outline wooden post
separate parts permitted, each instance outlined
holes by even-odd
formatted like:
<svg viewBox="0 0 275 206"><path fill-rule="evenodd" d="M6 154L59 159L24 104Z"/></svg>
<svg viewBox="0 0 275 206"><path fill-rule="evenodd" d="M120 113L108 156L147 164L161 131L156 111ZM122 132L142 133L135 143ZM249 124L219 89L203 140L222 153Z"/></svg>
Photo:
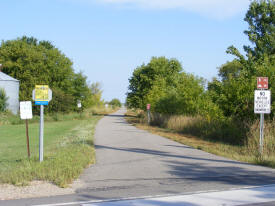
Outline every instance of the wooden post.
<svg viewBox="0 0 275 206"><path fill-rule="evenodd" d="M30 154L29 141L28 127L28 119L26 119L26 130L27 144L28 158L30 158Z"/></svg>

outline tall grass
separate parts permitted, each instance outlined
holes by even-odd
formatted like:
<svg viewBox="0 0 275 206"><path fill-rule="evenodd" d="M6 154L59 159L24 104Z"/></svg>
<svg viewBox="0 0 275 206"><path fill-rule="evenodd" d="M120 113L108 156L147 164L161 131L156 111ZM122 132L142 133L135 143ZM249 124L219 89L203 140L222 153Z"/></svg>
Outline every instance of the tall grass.
<svg viewBox="0 0 275 206"><path fill-rule="evenodd" d="M263 153L264 154L260 155L259 144L259 138L260 134L259 130L260 126L260 122L259 121L253 122L255 123L250 126L250 130L247 134L247 138L246 145L247 151L251 156L255 157L255 161L257 161L261 164L266 165L271 165L275 166L275 120L271 120L269 121L265 121L264 128L264 136Z"/></svg>
<svg viewBox="0 0 275 206"><path fill-rule="evenodd" d="M141 124L140 128L148 130L184 144L186 144L205 151L237 160L266 166L275 167L275 120L265 121L264 136L264 148L262 156L259 152L259 135L260 126L258 120L254 122L250 123L239 122L235 120L230 119L212 120L208 120L200 116L190 117L191 116L175 115L151 114L151 121L150 125L154 127L147 126L147 115L142 111L137 111L131 112L130 110L127 114L132 118L127 120L133 123Z"/></svg>
<svg viewBox="0 0 275 206"><path fill-rule="evenodd" d="M246 136L247 128L245 125L240 122L234 121L230 119L212 120L208 120L200 116L189 116L177 115L173 115L151 114L151 120L152 118L151 124L176 131L185 134L193 135L198 137L212 141L219 141L228 143L233 144L243 144Z"/></svg>

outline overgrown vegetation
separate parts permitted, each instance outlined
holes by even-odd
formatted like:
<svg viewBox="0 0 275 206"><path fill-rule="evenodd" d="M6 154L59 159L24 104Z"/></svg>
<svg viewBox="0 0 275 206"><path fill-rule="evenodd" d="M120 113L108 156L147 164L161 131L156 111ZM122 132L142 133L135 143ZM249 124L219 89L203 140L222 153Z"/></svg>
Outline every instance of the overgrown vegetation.
<svg viewBox="0 0 275 206"><path fill-rule="evenodd" d="M206 84L206 81L201 78L185 72L177 59L168 59L164 57L153 57L147 65L143 64L135 69L132 76L129 80L129 91L127 95L127 106L131 108L145 110L147 104L151 104L152 120L152 124L180 131L189 134L213 141L220 141L232 144L242 145L249 140L250 136L248 135L254 122L260 117L254 114L254 91L256 88L256 77L261 76L269 77L269 88L271 91L272 100L271 114L266 116L272 126L274 121L275 109L275 28L275 5L273 0L254 0L251 3L244 20L248 23L249 27L244 33L247 34L252 46L244 46L245 56L240 53L234 46L230 46L226 51L236 57L233 61L226 63L220 67L218 73L219 77L214 79Z"/></svg>
<svg viewBox="0 0 275 206"><path fill-rule="evenodd" d="M164 116L162 115L152 116L152 121L151 125L147 125L147 116L142 110L128 110L126 118L129 122L142 129L148 130L153 133L163 136L183 144L218 155L233 159L240 161L267 166L275 168L275 121L270 120L265 122L264 152L262 156L259 153L259 121L247 124L245 131L241 126L238 126L231 122L208 122L203 118L199 116L193 117L180 115ZM236 143L236 142L232 143L232 136L237 141L239 140L240 136L245 136L246 141Z"/></svg>
<svg viewBox="0 0 275 206"><path fill-rule="evenodd" d="M122 105L119 99L115 98L113 99L109 102L109 106L110 105L113 107L121 107Z"/></svg>

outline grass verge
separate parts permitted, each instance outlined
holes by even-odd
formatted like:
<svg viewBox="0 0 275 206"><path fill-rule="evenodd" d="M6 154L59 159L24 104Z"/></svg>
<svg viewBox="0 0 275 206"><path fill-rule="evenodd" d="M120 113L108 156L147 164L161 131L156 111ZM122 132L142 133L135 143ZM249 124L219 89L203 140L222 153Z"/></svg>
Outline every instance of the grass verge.
<svg viewBox="0 0 275 206"><path fill-rule="evenodd" d="M191 146L194 148L198 149L214 154L239 161L266 166L270 167L275 168L275 128L274 121L266 122L265 127L265 136L264 155L260 156L258 148L259 148L259 124L260 123L256 122L250 125L247 134L247 140L242 144L233 144L222 142L223 138L219 139L215 138L211 139L211 135L202 136L205 131L207 133L205 127L200 127L201 122L199 119L178 117L178 119L175 117L168 119L166 123L159 122L162 127L149 125L147 124L143 114L133 111L129 110L126 114L126 120L138 128L149 131L149 132L165 137L183 144ZM197 131L194 132L201 136L191 135L190 128L193 130L195 127L198 131L201 128L203 128L203 132ZM232 128L226 128L226 130L230 130ZM235 130L231 133L234 134ZM212 125L210 128L214 128Z"/></svg>
<svg viewBox="0 0 275 206"><path fill-rule="evenodd" d="M95 125L102 116L96 115L90 115L93 113L89 112L84 112L80 118L80 114L58 115L58 120L51 119L51 121L45 122L44 135L44 161L40 164L38 156L39 146L39 124L36 122L29 124L31 158L27 159L26 143L25 128L25 124L5 124L0 126L0 183L5 183L17 185L26 185L33 180L42 180L51 182L61 187L67 187L75 179L80 175L84 168L95 162L95 156L93 140Z"/></svg>

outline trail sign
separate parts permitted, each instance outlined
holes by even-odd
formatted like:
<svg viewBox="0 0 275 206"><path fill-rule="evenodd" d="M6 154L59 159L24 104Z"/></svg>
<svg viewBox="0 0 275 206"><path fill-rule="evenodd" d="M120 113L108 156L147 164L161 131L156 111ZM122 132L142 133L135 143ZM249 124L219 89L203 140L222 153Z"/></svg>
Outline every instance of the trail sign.
<svg viewBox="0 0 275 206"><path fill-rule="evenodd" d="M34 90L33 91L33 100L35 101L35 105L48 105L49 101L53 100L52 99L52 91L53 90L49 89L48 85L36 85Z"/></svg>
<svg viewBox="0 0 275 206"><path fill-rule="evenodd" d="M151 105L149 104L147 104L147 110L150 110Z"/></svg>
<svg viewBox="0 0 275 206"><path fill-rule="evenodd" d="M32 93L33 99L35 101L35 105L40 105L40 120L39 139L39 159L41 163L43 160L43 156L44 152L43 148L44 134L44 105L48 105L49 101L53 100L52 99L52 91L53 90L49 89L48 85L36 85L35 88Z"/></svg>
<svg viewBox="0 0 275 206"><path fill-rule="evenodd" d="M77 102L77 107L80 108L82 107L81 101L79 99Z"/></svg>
<svg viewBox="0 0 275 206"><path fill-rule="evenodd" d="M268 77L257 77L257 89L268 89Z"/></svg>
<svg viewBox="0 0 275 206"><path fill-rule="evenodd" d="M27 148L28 156L30 159L30 153L29 140L28 123L28 119L32 119L33 115L32 114L32 105L31 101L24 101L20 102L20 117L21 119L25 119L26 125L26 130L27 144Z"/></svg>
<svg viewBox="0 0 275 206"><path fill-rule="evenodd" d="M31 101L21 101L20 104L20 118L23 119L32 119L33 115L32 114L32 105Z"/></svg>
<svg viewBox="0 0 275 206"><path fill-rule="evenodd" d="M254 113L261 114L267 114L271 113L271 94L270 90L255 90L254 97Z"/></svg>

